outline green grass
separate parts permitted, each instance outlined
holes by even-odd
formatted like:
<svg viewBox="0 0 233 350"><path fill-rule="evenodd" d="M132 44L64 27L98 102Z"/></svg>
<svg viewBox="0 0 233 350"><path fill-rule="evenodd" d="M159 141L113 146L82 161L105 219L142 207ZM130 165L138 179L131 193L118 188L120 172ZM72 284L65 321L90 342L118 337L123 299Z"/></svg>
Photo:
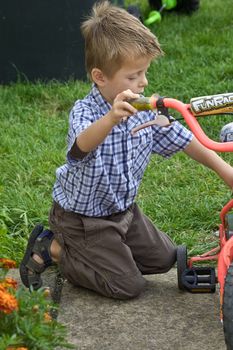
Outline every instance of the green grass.
<svg viewBox="0 0 233 350"><path fill-rule="evenodd" d="M52 200L51 194L55 176L55 169L65 162L66 139L68 124L68 112L75 100L84 96L90 88L88 83L70 81L64 84L56 82L31 84L20 82L6 86L0 86L0 158L1 166L0 189L0 256L20 260L30 231L35 223L40 222L48 224L48 213ZM147 95L154 93L177 98L187 102L193 97L232 91L233 23L231 12L231 0L206 0L201 2L201 8L191 16L179 15L174 12L164 13L162 22L153 28L165 52L165 56L151 66L148 76L150 83L146 91ZM144 211L160 228L168 233L178 244L185 243L192 254L204 251L216 243L216 237L212 234L218 228L220 208L232 197L230 191L214 173L188 158L180 152L168 161L157 156L153 156L142 183L138 197L138 202ZM219 117L210 117L201 123L207 133L217 139L222 125L230 120L226 116L222 122ZM228 162L232 162L232 154L222 155Z"/></svg>

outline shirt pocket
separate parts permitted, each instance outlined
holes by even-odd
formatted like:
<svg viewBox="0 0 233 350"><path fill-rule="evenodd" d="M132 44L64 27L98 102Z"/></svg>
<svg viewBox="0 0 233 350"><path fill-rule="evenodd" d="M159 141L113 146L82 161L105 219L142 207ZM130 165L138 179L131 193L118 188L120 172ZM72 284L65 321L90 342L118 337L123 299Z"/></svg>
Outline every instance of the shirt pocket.
<svg viewBox="0 0 233 350"><path fill-rule="evenodd" d="M153 148L153 138L151 130L147 130L152 128L150 126L146 129L140 130L136 135L132 136L131 143L132 141L132 149L131 153L132 157L131 158L135 167L140 166L141 163L147 163Z"/></svg>

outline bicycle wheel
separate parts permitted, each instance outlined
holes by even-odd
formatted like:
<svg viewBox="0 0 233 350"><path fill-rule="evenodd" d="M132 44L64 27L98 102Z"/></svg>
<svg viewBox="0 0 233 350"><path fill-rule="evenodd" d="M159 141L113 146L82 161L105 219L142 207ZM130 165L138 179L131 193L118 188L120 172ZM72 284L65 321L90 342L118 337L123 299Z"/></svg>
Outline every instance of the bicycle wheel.
<svg viewBox="0 0 233 350"><path fill-rule="evenodd" d="M182 281L182 275L185 270L187 267L187 247L184 245L179 245L177 248L177 270L178 288L181 290L185 290L185 288Z"/></svg>
<svg viewBox="0 0 233 350"><path fill-rule="evenodd" d="M224 288L223 305L223 326L224 330L225 340L227 346L227 350L232 350L233 348L233 331L232 333L233 327L233 262L232 262L227 272Z"/></svg>
<svg viewBox="0 0 233 350"><path fill-rule="evenodd" d="M178 0L176 10L179 11L190 14L199 9L200 1L201 0Z"/></svg>
<svg viewBox="0 0 233 350"><path fill-rule="evenodd" d="M162 1L160 0L149 0L149 3L151 7L159 11L162 6Z"/></svg>
<svg viewBox="0 0 233 350"><path fill-rule="evenodd" d="M193 12L199 10L200 0L177 0L177 6L173 9L178 12L183 12L191 14ZM159 11L162 6L162 0L149 0L149 3L151 7Z"/></svg>

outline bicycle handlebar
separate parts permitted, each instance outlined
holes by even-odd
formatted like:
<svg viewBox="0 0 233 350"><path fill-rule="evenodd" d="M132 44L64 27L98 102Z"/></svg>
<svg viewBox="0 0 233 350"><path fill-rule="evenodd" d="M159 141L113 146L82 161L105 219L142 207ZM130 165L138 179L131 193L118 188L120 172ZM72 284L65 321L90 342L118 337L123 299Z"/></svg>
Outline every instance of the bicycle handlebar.
<svg viewBox="0 0 233 350"><path fill-rule="evenodd" d="M233 142L222 142L224 143L214 141L207 136L201 127L193 113L191 111L191 105L189 104L185 104L182 102L178 100L170 98L164 98L163 103L164 101L164 106L167 108L172 108L178 111L183 117L193 133L196 137L202 144L208 148L218 152L233 152ZM205 116L207 115L206 113Z"/></svg>
<svg viewBox="0 0 233 350"><path fill-rule="evenodd" d="M162 98L158 96L154 95L149 98L144 97L134 100L129 101L136 109L141 110L150 110L162 108L171 108L179 112L183 117L193 133L196 137L202 144L208 148L218 152L233 152L233 142L217 142L209 138L205 133L198 122L195 116L199 115L206 116L210 114L223 114L233 110L233 93L227 93L227 94L208 96L193 99L190 104L186 104L176 99L164 97ZM135 129L136 131L145 127L149 126L153 124L153 122L148 122ZM197 105L197 101L202 101L202 104L199 105L199 112L194 112L193 110ZM193 100L196 106L192 104ZM213 103L216 102L216 105Z"/></svg>

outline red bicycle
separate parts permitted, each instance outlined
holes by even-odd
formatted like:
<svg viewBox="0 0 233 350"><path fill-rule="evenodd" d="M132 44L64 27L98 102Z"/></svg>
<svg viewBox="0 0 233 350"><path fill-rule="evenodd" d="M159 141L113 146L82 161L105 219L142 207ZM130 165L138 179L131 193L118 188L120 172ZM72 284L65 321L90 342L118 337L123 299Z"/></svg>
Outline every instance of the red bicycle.
<svg viewBox="0 0 233 350"><path fill-rule="evenodd" d="M233 211L233 198L222 208L220 214L219 237L217 247L203 254L188 258L186 245L182 245L178 246L177 253L177 266L178 286L180 290L196 293L215 292L217 283L219 283L220 297L220 318L223 324L226 345L228 350L233 350ZM231 132L230 142L217 142L209 138L204 132L197 119L198 116L203 116L221 114L233 114L233 93L225 93L216 95L199 97L191 99L189 105L178 100L154 95L149 98L145 97L130 101L138 110L155 109L166 112L170 108L176 110L182 115L192 132L201 143L208 148L218 152L233 152L233 133ZM214 267L199 267L197 263L209 261L217 260L217 275ZM134 132L156 123L156 121L151 121L140 126L134 129Z"/></svg>

